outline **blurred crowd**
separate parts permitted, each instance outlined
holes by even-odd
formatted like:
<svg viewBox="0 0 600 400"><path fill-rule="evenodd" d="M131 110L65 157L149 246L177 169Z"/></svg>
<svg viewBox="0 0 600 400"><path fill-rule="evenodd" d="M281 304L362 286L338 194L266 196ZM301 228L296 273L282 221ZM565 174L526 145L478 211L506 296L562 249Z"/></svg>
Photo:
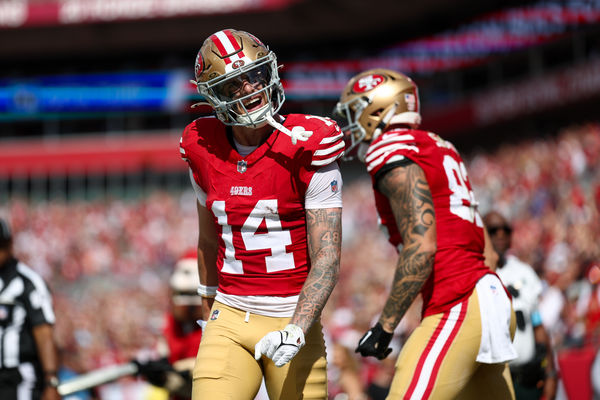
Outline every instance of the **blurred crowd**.
<svg viewBox="0 0 600 400"><path fill-rule="evenodd" d="M20 258L43 275L53 290L57 320L56 335L64 364L78 373L132 359L153 348L160 333L168 301L168 277L177 259L188 249L195 246L197 235L195 200L192 191L181 193L157 192L137 201L101 200L92 202L36 203L15 199L0 207L0 214L8 216L15 233L15 251ZM587 346L599 347L600 341L600 290L586 275L593 264L600 264L600 162L600 124L568 128L556 136L503 145L492 151L479 151L464 155L482 214L493 209L499 211L513 221L513 254L532 265L545 284L541 306L542 319L558 353L567 348ZM331 398L340 399L378 398L390 382L395 358L403 340L418 323L420 312L418 299L397 329L392 356L383 362L358 358L353 351L360 336L370 327L382 308L393 272L396 252L379 229L367 174L344 185L342 273L324 313L323 320L329 349Z"/></svg>
<svg viewBox="0 0 600 400"><path fill-rule="evenodd" d="M598 319L597 310L592 310L591 284L587 275L592 266L600 263L600 217L600 125L568 128L553 140L537 140L512 146L506 145L491 154L478 154L470 160L470 175L483 211L498 210L513 222L513 251L515 255L532 266L547 286L543 294L540 309L545 326L552 336L556 348L598 344L600 340L599 321L593 323L589 318Z"/></svg>
<svg viewBox="0 0 600 400"><path fill-rule="evenodd" d="M1 213L9 215L13 227L16 253L39 272L49 283L53 292L57 318L56 337L65 363L76 371L84 371L129 360L145 349L152 348L161 332L164 312L168 303L168 278L176 261L187 250L196 246L197 230L195 200L191 192L177 197L167 193L156 193L137 202L115 200L92 202L30 204L17 200L11 201Z"/></svg>

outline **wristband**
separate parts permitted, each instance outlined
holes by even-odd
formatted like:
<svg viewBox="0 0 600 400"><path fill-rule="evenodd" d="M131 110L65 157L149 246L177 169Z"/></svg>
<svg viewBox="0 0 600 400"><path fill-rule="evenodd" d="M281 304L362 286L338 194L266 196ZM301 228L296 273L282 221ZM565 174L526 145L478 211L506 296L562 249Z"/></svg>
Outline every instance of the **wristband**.
<svg viewBox="0 0 600 400"><path fill-rule="evenodd" d="M558 373L556 370L551 370L553 371L546 371L546 378L549 379L557 379L559 374Z"/></svg>
<svg viewBox="0 0 600 400"><path fill-rule="evenodd" d="M197 292L201 297L210 298L214 298L216 295L217 290L218 286L207 286L200 284L198 287Z"/></svg>
<svg viewBox="0 0 600 400"><path fill-rule="evenodd" d="M55 375L47 375L46 373L45 384L50 387L57 388L59 385L59 380L57 376Z"/></svg>

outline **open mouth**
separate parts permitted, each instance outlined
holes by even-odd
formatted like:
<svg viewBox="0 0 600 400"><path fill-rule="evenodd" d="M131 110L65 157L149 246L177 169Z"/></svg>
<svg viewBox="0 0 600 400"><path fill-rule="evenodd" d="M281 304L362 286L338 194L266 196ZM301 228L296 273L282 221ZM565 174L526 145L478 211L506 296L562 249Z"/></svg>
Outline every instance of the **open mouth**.
<svg viewBox="0 0 600 400"><path fill-rule="evenodd" d="M263 100L262 96L258 95L260 96L253 97L245 101L244 102L244 106L248 112L250 112L255 110L263 106Z"/></svg>

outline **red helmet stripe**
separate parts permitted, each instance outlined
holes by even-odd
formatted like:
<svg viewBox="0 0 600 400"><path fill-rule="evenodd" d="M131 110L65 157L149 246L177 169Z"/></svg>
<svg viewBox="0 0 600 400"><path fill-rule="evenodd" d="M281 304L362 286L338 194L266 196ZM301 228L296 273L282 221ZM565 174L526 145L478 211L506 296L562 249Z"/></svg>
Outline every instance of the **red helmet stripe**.
<svg viewBox="0 0 600 400"><path fill-rule="evenodd" d="M241 52L241 48L237 41L233 35L230 30L226 30L222 31L224 32L227 38L233 47L234 51L239 51L236 55L240 58L244 57L244 54L242 50Z"/></svg>
<svg viewBox="0 0 600 400"><path fill-rule="evenodd" d="M235 58L244 57L243 53L240 46L233 35L230 30L223 30L225 31L220 31L212 35L211 39L216 46L221 56L224 57L224 61L228 64L232 62L231 58L225 56L229 55L233 55L235 52Z"/></svg>
<svg viewBox="0 0 600 400"><path fill-rule="evenodd" d="M221 42L221 37L222 31L216 33L211 36L211 39L217 48L219 52L222 57L226 56L228 53L222 41ZM224 60L226 64L232 63L229 57L225 57Z"/></svg>
<svg viewBox="0 0 600 400"><path fill-rule="evenodd" d="M230 30L225 30L223 31L225 35L229 40L229 41L234 49L235 50L240 50L241 48L235 39L235 38L231 32Z"/></svg>
<svg viewBox="0 0 600 400"><path fill-rule="evenodd" d="M419 113L420 111L420 101L418 91L418 89L415 84L414 90L415 100L415 112Z"/></svg>

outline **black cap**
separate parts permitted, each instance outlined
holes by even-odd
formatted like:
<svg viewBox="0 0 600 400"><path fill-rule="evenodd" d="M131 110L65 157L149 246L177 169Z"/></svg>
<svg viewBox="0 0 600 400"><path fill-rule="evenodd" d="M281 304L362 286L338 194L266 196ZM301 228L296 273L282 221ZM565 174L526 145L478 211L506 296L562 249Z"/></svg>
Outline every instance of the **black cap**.
<svg viewBox="0 0 600 400"><path fill-rule="evenodd" d="M0 246L4 247L5 246L10 243L12 238L11 231L9 225L4 219L0 218Z"/></svg>

